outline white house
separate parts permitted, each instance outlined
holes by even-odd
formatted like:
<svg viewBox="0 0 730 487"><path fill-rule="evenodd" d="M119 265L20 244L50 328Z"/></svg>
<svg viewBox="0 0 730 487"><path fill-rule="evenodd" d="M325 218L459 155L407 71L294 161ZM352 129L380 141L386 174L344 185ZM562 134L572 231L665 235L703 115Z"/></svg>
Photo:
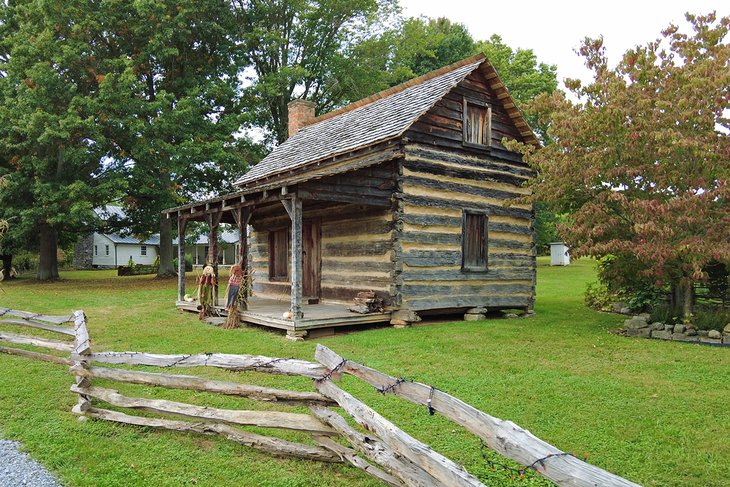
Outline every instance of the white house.
<svg viewBox="0 0 730 487"><path fill-rule="evenodd" d="M74 264L77 269L104 268L115 268L119 266L127 265L130 259L136 264L144 264L149 265L154 263L159 253L159 235L154 235L144 241L129 235L123 235L119 233L99 233L95 232L83 238L76 245L74 255ZM108 205L95 210L96 214L104 221L115 219L123 220L126 216L122 208L118 206Z"/></svg>
<svg viewBox="0 0 730 487"><path fill-rule="evenodd" d="M225 230L221 229L218 236L218 265L231 265L235 263L239 260L238 229ZM208 234L198 235L192 248L192 263L196 266L200 266L205 265L209 250ZM178 242L177 237L173 241L174 251L176 256ZM190 249L189 242L187 248ZM191 253L188 249L187 254Z"/></svg>

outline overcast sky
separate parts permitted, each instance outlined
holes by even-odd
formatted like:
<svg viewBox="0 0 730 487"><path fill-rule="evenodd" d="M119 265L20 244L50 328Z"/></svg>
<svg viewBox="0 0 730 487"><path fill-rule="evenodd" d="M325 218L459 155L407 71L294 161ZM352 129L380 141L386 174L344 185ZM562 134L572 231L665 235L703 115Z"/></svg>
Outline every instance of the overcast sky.
<svg viewBox="0 0 730 487"><path fill-rule="evenodd" d="M714 10L719 16L730 15L730 0L663 0L615 0L611 1L561 0L544 1L526 0L507 2L456 0L399 0L405 16L445 17L465 25L476 40L486 39L495 33L500 35L511 48L533 49L539 61L558 65L558 79L571 78L589 79L589 73L574 50L585 36L596 37L603 35L609 61L614 64L627 49L638 44L644 44L659 37L662 30L671 23L684 24L684 13L705 14Z"/></svg>

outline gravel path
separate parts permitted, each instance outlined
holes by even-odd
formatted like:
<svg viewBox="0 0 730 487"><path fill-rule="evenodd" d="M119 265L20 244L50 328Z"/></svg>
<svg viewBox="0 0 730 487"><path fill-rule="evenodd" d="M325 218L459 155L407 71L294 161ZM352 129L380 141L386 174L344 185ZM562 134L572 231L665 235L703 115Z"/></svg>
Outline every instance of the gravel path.
<svg viewBox="0 0 730 487"><path fill-rule="evenodd" d="M55 478L42 466L32 459L25 453L19 451L19 444L16 442L0 439L0 487L62 487Z"/></svg>

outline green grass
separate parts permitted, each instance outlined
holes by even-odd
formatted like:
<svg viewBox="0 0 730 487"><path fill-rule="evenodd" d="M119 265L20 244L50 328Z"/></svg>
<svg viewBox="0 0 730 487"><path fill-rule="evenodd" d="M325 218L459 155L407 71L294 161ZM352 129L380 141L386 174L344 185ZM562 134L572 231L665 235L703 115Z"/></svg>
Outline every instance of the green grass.
<svg viewBox="0 0 730 487"><path fill-rule="evenodd" d="M342 355L388 373L434 385L495 416L511 420L559 448L581 456L588 452L588 461L644 485L730 486L730 353L729 349L621 337L609 333L622 322L619 316L597 313L583 306L582 291L595 274L591 260L578 260L572 266L551 268L541 258L538 273L538 299L534 318L429 324L406 329L380 328L317 340ZM96 421L79 423L70 410L76 399L68 390L72 379L64 367L0 354L0 436L21 441L25 449L69 485L177 485L364 486L379 485L363 473L345 466L275 458L215 437L176 433ZM253 327L227 331L201 323L194 315L174 310L175 283L144 276L117 278L107 271L62 272L63 282L42 285L29 278L3 284L0 305L49 314L67 314L76 308L86 311L94 350L132 350L162 353L203 352L250 353L312 360L316 341L290 342L280 334ZM425 409L392 396L382 396L357 379L348 378L341 384L405 430L466 467L490 485L512 485L504 472L487 470L478 440L438 415L430 417ZM247 400L186 391L169 391L139 386L115 384L111 386L129 394L165 398L232 408L261 407L289 411L283 406L255 404ZM307 379L186 368L185 373L311 391ZM513 485L546 484L535 475ZM286 438L305 441L302 434L275 433Z"/></svg>

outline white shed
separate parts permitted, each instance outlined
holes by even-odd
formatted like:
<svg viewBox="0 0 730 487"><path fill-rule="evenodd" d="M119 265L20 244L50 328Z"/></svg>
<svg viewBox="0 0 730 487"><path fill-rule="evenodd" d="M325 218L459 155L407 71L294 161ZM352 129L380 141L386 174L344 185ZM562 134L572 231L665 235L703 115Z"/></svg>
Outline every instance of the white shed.
<svg viewBox="0 0 730 487"><path fill-rule="evenodd" d="M569 250L567 246L564 242L550 242L551 252L551 266L566 266L570 264L570 259Z"/></svg>

